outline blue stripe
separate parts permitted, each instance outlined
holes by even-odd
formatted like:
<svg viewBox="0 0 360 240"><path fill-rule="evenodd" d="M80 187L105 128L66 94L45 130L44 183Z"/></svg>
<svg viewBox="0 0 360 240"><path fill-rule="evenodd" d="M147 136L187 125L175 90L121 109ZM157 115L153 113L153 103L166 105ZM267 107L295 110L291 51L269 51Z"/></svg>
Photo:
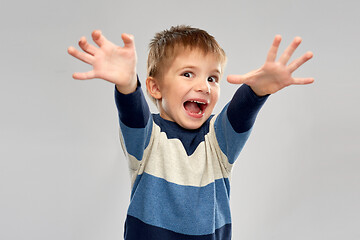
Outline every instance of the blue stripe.
<svg viewBox="0 0 360 240"><path fill-rule="evenodd" d="M128 215L135 217L148 224L170 230L178 233L192 235L205 235L214 233L216 229L231 223L229 200L229 183L228 179L219 179L214 182L202 187L184 186L168 182L164 179L155 177L144 172L142 175L138 175L133 188L132 198L129 206Z"/></svg>
<svg viewBox="0 0 360 240"><path fill-rule="evenodd" d="M142 160L143 156L144 149L147 147L150 141L153 123L152 118L149 118L145 128L130 128L128 127L120 121L120 126L123 138L124 138L125 145L127 153L133 156L138 160ZM143 142L139 140L143 140L145 142Z"/></svg>
<svg viewBox="0 0 360 240"><path fill-rule="evenodd" d="M229 121L226 113L228 108L229 104L224 107L224 108L215 121L214 125L216 137L221 150L227 157L230 164L233 164L239 155L245 144L251 132L252 128L245 132L241 133L236 133Z"/></svg>
<svg viewBox="0 0 360 240"><path fill-rule="evenodd" d="M181 234L165 229L147 224L140 220L132 216L128 215L125 224L124 239L127 240L231 240L231 224L227 224L220 228L215 230L215 233L206 235L189 235Z"/></svg>

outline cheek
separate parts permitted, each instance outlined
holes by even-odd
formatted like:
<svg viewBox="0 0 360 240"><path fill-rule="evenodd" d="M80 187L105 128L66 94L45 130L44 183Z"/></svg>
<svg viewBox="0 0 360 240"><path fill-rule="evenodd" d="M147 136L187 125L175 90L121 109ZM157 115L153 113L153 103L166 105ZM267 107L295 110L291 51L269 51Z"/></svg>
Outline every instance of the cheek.
<svg viewBox="0 0 360 240"><path fill-rule="evenodd" d="M212 97L211 97L214 104L214 106L217 102L220 96L220 89L218 88L214 88L212 91Z"/></svg>

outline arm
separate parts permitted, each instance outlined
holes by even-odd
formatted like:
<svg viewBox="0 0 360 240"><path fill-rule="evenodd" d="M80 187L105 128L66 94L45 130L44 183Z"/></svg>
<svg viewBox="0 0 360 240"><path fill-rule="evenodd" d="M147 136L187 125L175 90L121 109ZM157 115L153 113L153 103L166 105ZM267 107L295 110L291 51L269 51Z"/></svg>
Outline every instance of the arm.
<svg viewBox="0 0 360 240"><path fill-rule="evenodd" d="M133 156L138 160L141 160L144 148L147 146L151 132L151 115L137 79L136 70L136 65L137 59L134 40L133 36L128 34L122 34L122 39L124 43L123 47L118 46L106 39L98 29L92 33L92 38L98 47L88 43L85 37L82 37L79 42L79 46L84 51L79 51L72 47L68 47L68 53L74 57L92 66L92 70L88 72L78 73L73 74L73 79L84 80L99 78L115 84L115 100L119 115L119 122L124 143L124 150L129 154Z"/></svg>
<svg viewBox="0 0 360 240"><path fill-rule="evenodd" d="M311 78L293 78L292 73L303 64L307 61L312 58L313 54L308 52L288 65L285 66L292 55L301 42L301 38L297 37L289 46L281 56L277 62L275 62L276 57L281 38L280 36L276 36L268 54L265 64L259 69L243 75L229 75L227 79L230 83L240 84L244 83L237 91L230 102L218 116L215 123L215 129L217 138L221 149L227 157L230 164L234 163L239 154L246 142L249 136L258 113L261 108L270 94L272 94L288 86L295 84L309 84L315 81Z"/></svg>
<svg viewBox="0 0 360 240"><path fill-rule="evenodd" d="M227 104L219 115L218 115L214 124L215 132L218 143L221 150L227 157L227 163L233 164L239 155L249 137L257 115L263 105L267 99L269 95L260 97L256 95L252 89L248 85L244 84L238 88L231 101Z"/></svg>
<svg viewBox="0 0 360 240"><path fill-rule="evenodd" d="M140 86L139 80L136 90L132 93L128 94L123 94L119 92L117 88L115 88L115 100L118 111L120 128L121 130L121 138L123 141L123 149L128 157L129 157L135 161L130 161L130 169L136 169L139 167L137 162L142 160L144 151L149 143L152 131L152 117L148 106Z"/></svg>
<svg viewBox="0 0 360 240"><path fill-rule="evenodd" d="M92 33L92 40L99 46L97 47L88 43L85 37L82 37L79 42L79 46L84 51L79 51L73 47L68 47L68 53L74 57L92 66L94 69L88 72L76 73L72 74L74 79L83 80L98 78L100 78L115 84L117 89L124 94L134 92L137 86L136 67L137 58L135 49L135 45L133 36L128 34L122 34L122 39L124 43L123 47L118 46L106 39L98 29Z"/></svg>

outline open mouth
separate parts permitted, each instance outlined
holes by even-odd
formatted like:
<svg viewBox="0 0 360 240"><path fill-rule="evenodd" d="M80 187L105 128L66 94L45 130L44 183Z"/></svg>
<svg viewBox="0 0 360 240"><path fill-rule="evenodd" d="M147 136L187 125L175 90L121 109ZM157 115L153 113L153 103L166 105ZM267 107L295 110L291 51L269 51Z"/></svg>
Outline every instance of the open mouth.
<svg viewBox="0 0 360 240"><path fill-rule="evenodd" d="M183 103L185 109L190 116L197 117L201 117L204 115L206 107L207 107L208 103L207 103L202 100L189 100L185 102L184 101L184 105Z"/></svg>

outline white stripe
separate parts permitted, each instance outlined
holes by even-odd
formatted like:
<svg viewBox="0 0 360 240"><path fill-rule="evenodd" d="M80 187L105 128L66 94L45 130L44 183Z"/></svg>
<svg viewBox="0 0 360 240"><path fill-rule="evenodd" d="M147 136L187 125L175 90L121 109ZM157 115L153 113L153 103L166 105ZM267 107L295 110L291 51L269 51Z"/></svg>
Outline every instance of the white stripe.
<svg viewBox="0 0 360 240"><path fill-rule="evenodd" d="M217 142L213 125L216 117L211 120L209 133L205 136L205 140L200 143L192 155L188 156L180 140L178 139L168 139L165 133L160 131L160 127L154 123L150 142L144 153L142 161L139 161L134 157L126 153L129 162L129 166L133 185L136 177L144 172L157 177L165 179L166 181L181 185L201 187L213 182L217 179L225 178L229 178L232 165L228 161L226 156L221 150Z"/></svg>

